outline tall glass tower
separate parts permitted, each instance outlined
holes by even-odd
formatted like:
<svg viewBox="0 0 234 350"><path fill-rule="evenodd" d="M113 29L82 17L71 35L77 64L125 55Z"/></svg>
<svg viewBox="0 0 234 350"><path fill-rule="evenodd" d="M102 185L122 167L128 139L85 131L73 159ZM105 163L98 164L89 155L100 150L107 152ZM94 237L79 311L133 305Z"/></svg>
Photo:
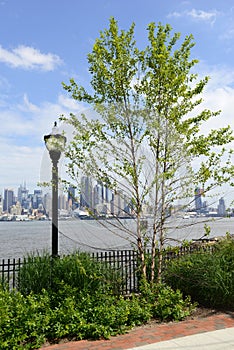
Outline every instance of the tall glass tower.
<svg viewBox="0 0 234 350"><path fill-rule="evenodd" d="M10 212L10 208L14 203L14 193L13 189L5 189L4 192L4 200L3 211L10 213L8 212Z"/></svg>
<svg viewBox="0 0 234 350"><path fill-rule="evenodd" d="M202 207L202 199L201 197L203 193L203 190L200 188L196 188L195 191L195 210L197 211L201 211Z"/></svg>

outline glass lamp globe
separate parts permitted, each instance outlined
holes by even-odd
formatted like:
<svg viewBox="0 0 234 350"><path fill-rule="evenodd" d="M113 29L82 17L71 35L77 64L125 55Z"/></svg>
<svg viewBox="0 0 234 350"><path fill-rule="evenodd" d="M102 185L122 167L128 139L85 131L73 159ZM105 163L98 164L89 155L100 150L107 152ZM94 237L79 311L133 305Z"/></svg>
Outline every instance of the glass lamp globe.
<svg viewBox="0 0 234 350"><path fill-rule="evenodd" d="M57 125L57 124L55 121L51 134L47 135L44 136L44 140L47 148L50 154L51 158L53 158L55 157L59 159L60 156L62 151L64 151L66 142L66 138L65 136L60 134Z"/></svg>

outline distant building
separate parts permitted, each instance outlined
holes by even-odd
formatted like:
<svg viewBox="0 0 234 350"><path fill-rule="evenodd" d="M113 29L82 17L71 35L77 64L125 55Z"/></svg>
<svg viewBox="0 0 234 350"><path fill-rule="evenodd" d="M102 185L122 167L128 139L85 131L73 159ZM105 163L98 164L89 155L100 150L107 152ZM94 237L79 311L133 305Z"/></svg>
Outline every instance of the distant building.
<svg viewBox="0 0 234 350"><path fill-rule="evenodd" d="M34 192L32 198L32 203L33 209L37 209L41 206L39 205L42 205L43 200L42 195L42 190L41 190L37 189L39 190L34 190Z"/></svg>
<svg viewBox="0 0 234 350"><path fill-rule="evenodd" d="M19 201L17 201L16 204L11 206L10 210L10 214L13 215L21 215L22 213L22 207Z"/></svg>
<svg viewBox="0 0 234 350"><path fill-rule="evenodd" d="M126 209L128 205L126 196L124 195L122 191L116 191L113 195L113 197L111 203L111 213L116 216L124 216L126 215ZM127 212L129 212L129 210L127 209L128 210Z"/></svg>
<svg viewBox="0 0 234 350"><path fill-rule="evenodd" d="M204 190L200 188L196 188L195 191L195 210L198 212L200 212L202 208L202 200L201 196L202 196L204 191L202 191Z"/></svg>
<svg viewBox="0 0 234 350"><path fill-rule="evenodd" d="M206 201L205 200L202 204L202 206L204 210L204 212L207 212L208 210L208 202Z"/></svg>
<svg viewBox="0 0 234 350"><path fill-rule="evenodd" d="M72 204L73 205L75 201L75 187L71 186L69 186L68 191L68 202L71 202Z"/></svg>
<svg viewBox="0 0 234 350"><path fill-rule="evenodd" d="M225 202L223 198L221 198L219 199L218 210L218 215L220 216L224 216L226 215L226 211Z"/></svg>
<svg viewBox="0 0 234 350"><path fill-rule="evenodd" d="M66 210L67 208L67 198L65 194L63 193L61 193L58 197L58 209L62 210Z"/></svg>
<svg viewBox="0 0 234 350"><path fill-rule="evenodd" d="M81 179L81 186L80 203L80 207L83 208L88 208L93 209L93 190L92 181L91 177L85 176L84 175Z"/></svg>
<svg viewBox="0 0 234 350"><path fill-rule="evenodd" d="M3 202L2 195L0 195L0 215L3 211Z"/></svg>
<svg viewBox="0 0 234 350"><path fill-rule="evenodd" d="M23 184L25 185L20 185L18 189L18 197L17 195L18 200L22 207L26 208L27 206L28 208L28 192L29 192L26 187L26 183Z"/></svg>
<svg viewBox="0 0 234 350"><path fill-rule="evenodd" d="M9 214L10 210L10 207L13 206L14 202L14 193L13 189L5 189L4 192L4 197L3 210L4 212L8 212Z"/></svg>
<svg viewBox="0 0 234 350"><path fill-rule="evenodd" d="M49 217L52 217L52 197L50 193L46 193L43 198L43 203L45 210L45 211Z"/></svg>
<svg viewBox="0 0 234 350"><path fill-rule="evenodd" d="M93 204L95 208L99 205L103 203L103 196L102 185L99 181L94 187L93 192Z"/></svg>

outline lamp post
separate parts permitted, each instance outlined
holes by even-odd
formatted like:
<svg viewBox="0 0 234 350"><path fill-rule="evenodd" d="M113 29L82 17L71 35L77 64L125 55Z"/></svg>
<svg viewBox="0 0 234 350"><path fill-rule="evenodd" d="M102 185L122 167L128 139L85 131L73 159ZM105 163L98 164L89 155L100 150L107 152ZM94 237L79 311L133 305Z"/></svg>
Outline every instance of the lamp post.
<svg viewBox="0 0 234 350"><path fill-rule="evenodd" d="M51 134L44 136L45 145L49 152L50 157L52 162L52 257L58 257L58 162L60 158L61 154L65 147L66 137L60 134L58 130L57 124L55 121Z"/></svg>

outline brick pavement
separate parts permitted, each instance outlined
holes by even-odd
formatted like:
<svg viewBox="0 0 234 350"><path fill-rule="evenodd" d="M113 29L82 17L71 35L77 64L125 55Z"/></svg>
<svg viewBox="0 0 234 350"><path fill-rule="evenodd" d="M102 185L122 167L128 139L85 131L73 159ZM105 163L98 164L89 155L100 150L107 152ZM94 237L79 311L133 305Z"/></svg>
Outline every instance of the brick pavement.
<svg viewBox="0 0 234 350"><path fill-rule="evenodd" d="M215 313L206 317L197 317L193 319L186 320L179 322L174 322L158 324L156 323L150 324L136 328L123 335L112 337L108 340L88 341L89 340L74 341L41 347L44 350L122 350L154 343L184 336L207 332L232 327L234 327L234 312L229 312L227 313Z"/></svg>

